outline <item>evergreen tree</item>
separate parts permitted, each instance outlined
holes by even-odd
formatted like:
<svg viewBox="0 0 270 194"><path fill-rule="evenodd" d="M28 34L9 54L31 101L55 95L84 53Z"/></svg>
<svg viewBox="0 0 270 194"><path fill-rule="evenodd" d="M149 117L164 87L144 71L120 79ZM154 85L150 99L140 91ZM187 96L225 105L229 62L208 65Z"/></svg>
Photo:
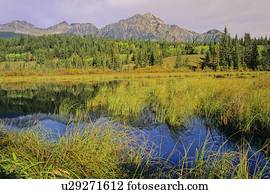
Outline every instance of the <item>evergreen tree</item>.
<svg viewBox="0 0 270 194"><path fill-rule="evenodd" d="M207 51L205 57L200 59L202 60L201 64L201 68L202 70L206 69L206 68L211 66L210 63L211 59L210 55L210 51Z"/></svg>
<svg viewBox="0 0 270 194"><path fill-rule="evenodd" d="M252 44L250 58L250 63L248 67L254 70L256 69L259 64L259 54L258 50L257 45L254 41Z"/></svg>
<svg viewBox="0 0 270 194"><path fill-rule="evenodd" d="M261 69L264 70L270 70L270 44L268 45L266 45L265 48L262 53L262 58L261 63L263 68Z"/></svg>
<svg viewBox="0 0 270 194"><path fill-rule="evenodd" d="M251 37L249 33L245 33L244 38L244 61L245 65L249 68L252 67L252 61L251 57L252 49L252 41Z"/></svg>
<svg viewBox="0 0 270 194"><path fill-rule="evenodd" d="M116 44L113 44L111 50L111 63L110 68L114 70L120 70L121 68L121 61L119 53L119 50Z"/></svg>
<svg viewBox="0 0 270 194"><path fill-rule="evenodd" d="M237 34L234 40L233 39L232 56L232 60L233 68L235 69L239 69L240 67L240 60L241 62L240 53L240 46L239 44Z"/></svg>
<svg viewBox="0 0 270 194"><path fill-rule="evenodd" d="M216 47L216 45L212 43L211 43L209 47L209 54L208 54L210 59L209 64L210 62L212 67L215 71L217 69L218 63L218 53Z"/></svg>
<svg viewBox="0 0 270 194"><path fill-rule="evenodd" d="M224 32L220 41L219 50L219 65L223 68L228 69L228 66L229 68L231 62L230 59L230 36L229 36L227 28L225 26Z"/></svg>

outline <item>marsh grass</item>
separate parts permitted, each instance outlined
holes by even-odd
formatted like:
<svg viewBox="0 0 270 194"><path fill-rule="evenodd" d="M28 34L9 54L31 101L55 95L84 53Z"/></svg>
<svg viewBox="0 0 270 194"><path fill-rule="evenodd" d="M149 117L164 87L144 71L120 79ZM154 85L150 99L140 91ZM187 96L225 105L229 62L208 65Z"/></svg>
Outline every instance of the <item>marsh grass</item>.
<svg viewBox="0 0 270 194"><path fill-rule="evenodd" d="M146 149L146 142L138 148L131 149L132 141L125 132L115 131L111 129L96 129L89 126L79 133L75 131L71 135L67 135L54 142L49 141L45 137L33 132L1 132L0 137L0 174L4 177L33 178L264 178L269 169L259 164L254 173L250 175L250 158L247 146L240 147L238 151L224 153L220 151L215 152L206 149L207 139L203 146L198 148L195 158L189 158L187 149L182 159L176 167L168 162L170 158L157 158L152 155L153 150ZM232 133L250 134L257 133L262 134L265 138L269 138L270 130L270 77L236 78L230 74L212 74L202 77L196 77L185 75L185 79L173 78L173 73L171 77L156 79L138 79L123 81L114 88L103 86L96 95L81 103L65 100L59 109L59 114L66 116L75 113L75 118L82 119L90 113L95 112L116 118L123 122L129 122L140 125L155 123L166 123L172 128L182 127L189 118L200 117L215 126L225 128ZM82 75L79 79L85 79Z"/></svg>
<svg viewBox="0 0 270 194"><path fill-rule="evenodd" d="M250 166L249 145L239 147L239 151L221 152L207 149L208 138L206 138L204 144L196 149L196 154L194 158L190 158L188 154L189 148L187 148L178 164L171 164L169 161L170 156L163 158L154 156L154 147L146 148L147 140L139 146L133 146L135 141L128 136L125 131L121 132L110 129L99 129L88 127L81 132L75 131L53 142L41 134L33 132L1 132L0 141L0 166L2 178L96 178L194 178L265 178L266 174L269 174L268 161L262 166L259 162L252 175L250 172Z"/></svg>
<svg viewBox="0 0 270 194"><path fill-rule="evenodd" d="M91 98L85 104L89 112L98 111L111 116L120 118L125 121L148 122L148 124L150 119L154 122L166 123L173 128L182 127L188 118L200 117L212 123L218 127L226 127L234 130L233 133L240 130L245 133L264 133L269 134L270 118L270 85L269 78L255 78L245 79L233 78L229 79L201 78L169 79L163 80L153 79L128 82L122 82L113 90L106 87L99 91L95 98Z"/></svg>
<svg viewBox="0 0 270 194"><path fill-rule="evenodd" d="M75 132L65 137L60 138L56 142L52 142L39 134L32 132L12 132L2 135L1 139L0 166L5 170L6 174L14 174L19 178L116 178L125 177L126 175L122 168L131 158L127 156L130 150L127 150L127 138L124 138L124 133L118 132L116 133L111 130L103 129L104 130L86 128L81 132Z"/></svg>

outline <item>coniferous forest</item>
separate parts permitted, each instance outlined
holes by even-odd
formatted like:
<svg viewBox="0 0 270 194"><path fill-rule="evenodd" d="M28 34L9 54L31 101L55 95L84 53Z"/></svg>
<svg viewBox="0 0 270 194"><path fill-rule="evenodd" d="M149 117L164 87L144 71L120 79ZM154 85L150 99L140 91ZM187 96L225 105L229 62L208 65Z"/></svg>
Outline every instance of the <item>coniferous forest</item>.
<svg viewBox="0 0 270 194"><path fill-rule="evenodd" d="M89 68L108 69L118 71L123 70L123 66L133 64L135 68L142 68L148 66L153 66L162 65L165 58L177 56L173 63L174 67L178 69L184 66L188 66L193 70L212 70L216 71L239 70L252 70L265 71L270 70L270 39L266 37L256 38L251 38L250 34L246 33L243 37L239 38L236 36L232 39L226 28L219 42L212 42L208 44L203 44L196 42L189 42L185 43L177 42L166 42L135 40L117 40L106 38L98 38L89 36L67 35L53 35L38 37L22 35L16 38L6 39L0 39L0 63L1 69L6 71L14 69L13 65L21 71L26 71L29 67L33 70L41 70L77 68ZM198 56L201 60L194 66L189 65L189 60L182 56Z"/></svg>

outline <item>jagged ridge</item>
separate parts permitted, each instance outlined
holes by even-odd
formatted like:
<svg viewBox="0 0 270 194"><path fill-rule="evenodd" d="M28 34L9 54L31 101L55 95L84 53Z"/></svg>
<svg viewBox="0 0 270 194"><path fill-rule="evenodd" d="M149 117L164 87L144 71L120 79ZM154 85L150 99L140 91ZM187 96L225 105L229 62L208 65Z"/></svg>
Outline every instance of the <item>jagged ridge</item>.
<svg viewBox="0 0 270 194"><path fill-rule="evenodd" d="M140 14L135 15L127 19L120 20L119 22L107 25L105 27L98 29L94 24L90 23L79 23L69 24L66 22L62 22L56 25L44 29L35 27L35 26L25 21L14 21L10 23L0 25L0 32L10 32L23 34L27 34L35 36L47 35L52 34L68 34L89 35L93 35L101 37L109 37L117 39L140 39L149 40L178 41L176 42L185 41L195 41L202 42L219 41L222 34L220 31L214 29L202 34L182 28L176 25L171 25L167 24L159 18L150 13L147 13L142 15Z"/></svg>

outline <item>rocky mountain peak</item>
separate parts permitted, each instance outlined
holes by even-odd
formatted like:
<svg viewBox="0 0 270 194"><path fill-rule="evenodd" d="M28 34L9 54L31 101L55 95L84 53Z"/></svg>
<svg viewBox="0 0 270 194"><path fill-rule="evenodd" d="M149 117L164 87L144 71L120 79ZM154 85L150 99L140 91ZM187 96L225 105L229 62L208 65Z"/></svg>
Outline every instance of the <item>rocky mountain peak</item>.
<svg viewBox="0 0 270 194"><path fill-rule="evenodd" d="M156 19L157 17L153 14L150 12L143 14L142 16L146 18L152 19Z"/></svg>
<svg viewBox="0 0 270 194"><path fill-rule="evenodd" d="M165 24L165 22L159 18L157 17L153 14L149 12L147 13L146 13L140 16L144 17L143 18L143 19L157 23L164 24Z"/></svg>
<svg viewBox="0 0 270 194"><path fill-rule="evenodd" d="M38 28L31 24L25 21L14 21L10 23L0 25L0 32L10 32L33 35L38 36L52 34L66 34L89 35L93 35L101 37L108 37L118 39L138 39L151 40L172 41L185 42L183 41L193 42L191 41L205 42L218 41L222 34L219 30L213 29L205 33L197 33L180 27L176 25L171 25L167 24L162 20L153 14L149 12L142 14L137 14L129 18L121 20L115 23L107 25L104 27L99 29L94 25L90 23L75 23L70 25L65 21L62 22L48 28Z"/></svg>
<svg viewBox="0 0 270 194"><path fill-rule="evenodd" d="M68 27L69 25L66 21L62 21L64 22L61 22L55 25L48 28L49 29L53 29L61 27Z"/></svg>
<svg viewBox="0 0 270 194"><path fill-rule="evenodd" d="M219 30L215 29L212 29L206 32L208 34L212 34L221 33Z"/></svg>
<svg viewBox="0 0 270 194"><path fill-rule="evenodd" d="M59 25L70 25L65 21L63 21L58 24Z"/></svg>
<svg viewBox="0 0 270 194"><path fill-rule="evenodd" d="M34 26L26 21L16 20L15 20L10 23L8 24L10 25L19 26L32 27Z"/></svg>

